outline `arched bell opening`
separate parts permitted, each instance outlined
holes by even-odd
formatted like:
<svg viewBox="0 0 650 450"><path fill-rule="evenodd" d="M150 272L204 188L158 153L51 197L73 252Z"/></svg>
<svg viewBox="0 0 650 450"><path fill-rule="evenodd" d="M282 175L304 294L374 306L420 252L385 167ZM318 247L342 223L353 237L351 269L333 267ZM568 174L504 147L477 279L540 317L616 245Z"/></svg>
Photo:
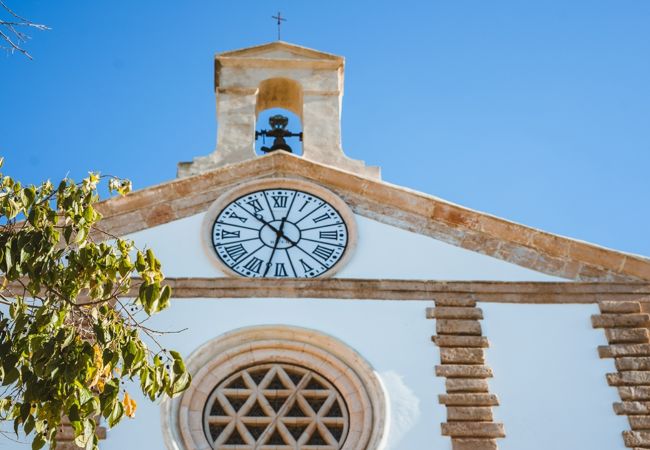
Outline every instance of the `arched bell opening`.
<svg viewBox="0 0 650 450"><path fill-rule="evenodd" d="M260 83L256 100L256 135L255 152L260 155L275 151L286 151L302 156L302 124L303 102L303 90L301 84L297 81L285 78L270 78Z"/></svg>

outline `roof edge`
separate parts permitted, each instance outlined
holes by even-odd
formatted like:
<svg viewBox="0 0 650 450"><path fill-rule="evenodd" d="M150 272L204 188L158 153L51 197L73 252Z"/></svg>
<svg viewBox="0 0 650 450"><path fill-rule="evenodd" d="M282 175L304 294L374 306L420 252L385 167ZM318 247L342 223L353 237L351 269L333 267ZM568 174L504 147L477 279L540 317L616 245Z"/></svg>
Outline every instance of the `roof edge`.
<svg viewBox="0 0 650 450"><path fill-rule="evenodd" d="M584 281L650 281L650 259L550 233L448 202L433 196L308 160L283 152L276 152L255 159L219 168L194 176L174 180L133 192L127 196L110 199L100 203L97 208L105 215L101 226L113 235L124 235L202 212L223 192L244 181L280 175L300 177L322 184L343 197L356 213L403 229L430 236L456 246L484 254L543 273L568 279Z"/></svg>
<svg viewBox="0 0 650 450"><path fill-rule="evenodd" d="M259 54L266 50L278 49L282 49L301 55L308 57L315 58L338 61L344 61L344 57L340 56L291 43L283 41L274 41L267 43L244 48L235 50L227 51L215 54L215 58L227 57L228 58Z"/></svg>

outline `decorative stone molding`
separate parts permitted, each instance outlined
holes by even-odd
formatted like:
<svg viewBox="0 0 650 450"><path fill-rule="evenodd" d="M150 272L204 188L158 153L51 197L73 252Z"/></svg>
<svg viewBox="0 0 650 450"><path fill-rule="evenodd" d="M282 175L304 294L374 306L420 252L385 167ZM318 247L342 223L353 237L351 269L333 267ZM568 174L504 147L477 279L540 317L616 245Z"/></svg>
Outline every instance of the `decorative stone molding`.
<svg viewBox="0 0 650 450"><path fill-rule="evenodd" d="M453 450L494 450L498 448L496 439L505 437L504 425L493 421L492 407L499 404L497 396L489 393L487 378L492 377L492 371L485 363L484 349L489 346L487 339L483 337L480 321L483 317L482 309L477 308L475 300L461 299L452 299L444 300L436 299L434 308L427 308L427 318L436 320L436 334L431 339L440 349L441 365L436 367L436 375L447 379L445 383L447 394L439 396L439 402L447 407L447 422L441 424L442 435L451 437Z"/></svg>
<svg viewBox="0 0 650 450"><path fill-rule="evenodd" d="M387 224L432 237L447 243L484 254L547 274L580 281L607 281L611 282L650 281L650 260L641 256L623 253L572 239L555 235L456 205L435 197L393 185L283 152L274 153L191 177L171 181L103 202L97 206L105 217L99 227L112 234L120 236L203 212L224 192L245 180L273 177L287 177L300 178L320 184L343 198L355 213ZM97 232L96 239L108 239L107 235Z"/></svg>
<svg viewBox="0 0 650 450"><path fill-rule="evenodd" d="M322 386L331 385L345 403L347 421L345 431L346 437L340 450L374 450L380 448L386 429L386 407L383 389L372 368L353 350L336 339L319 332L295 327L279 326L264 326L241 329L225 334L203 345L187 358L186 363L193 376L193 384L182 396L163 402L161 414L165 442L168 450L208 450L221 448L219 444L213 444L205 427L205 406L214 399L214 392L223 382L246 368L265 367L300 367L309 374L314 373L323 380ZM276 433L270 428L262 430L262 439ZM300 382L295 389L302 389ZM275 422L267 427L276 427ZM260 386L267 386L262 380Z"/></svg>
<svg viewBox="0 0 650 450"><path fill-rule="evenodd" d="M650 448L650 338L648 330L650 323L650 315L642 311L642 305L638 302L619 302L603 301L598 304L601 314L592 316L592 324L594 328L602 328L610 345L598 347L600 358L614 358L617 372L607 374L607 381L610 386L616 387L622 401L614 404L615 414L627 416L631 430L622 431L624 442L627 447L639 449Z"/></svg>
<svg viewBox="0 0 650 450"><path fill-rule="evenodd" d="M497 303L533 304L593 304L606 299L617 302L628 302L633 301L650 302L650 283L597 283L454 281L388 280L332 278L316 279L252 279L223 277L219 278L166 278L164 282L172 286L174 299L195 298L228 299L233 298L306 298L376 300L427 301L434 297L440 300L466 300ZM17 281L8 285L2 293L9 296L22 291L22 285ZM128 296L137 296L140 280L135 278ZM79 300L87 299L82 295Z"/></svg>

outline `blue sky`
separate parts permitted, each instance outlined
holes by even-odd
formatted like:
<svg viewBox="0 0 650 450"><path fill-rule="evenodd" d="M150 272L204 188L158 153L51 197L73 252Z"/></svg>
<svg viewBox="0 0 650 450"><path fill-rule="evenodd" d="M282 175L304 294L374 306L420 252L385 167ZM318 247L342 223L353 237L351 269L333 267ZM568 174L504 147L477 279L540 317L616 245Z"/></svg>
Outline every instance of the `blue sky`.
<svg viewBox="0 0 650 450"><path fill-rule="evenodd" d="M9 3L20 13L52 27L52 31L35 33L28 46L35 59L31 62L18 55L0 58L0 153L6 157L5 172L30 182L69 175L80 179L90 169L131 178L136 189L175 178L176 163L212 152L217 138L213 88L213 53L274 41L277 32L271 16L279 10L289 19L283 30L283 40L346 56L346 81L343 111L343 147L348 155L382 167L384 179L528 225L626 251L650 255L650 175L650 2L646 0L450 1L218 1L196 0L180 2L146 0L130 1L15 0Z"/></svg>

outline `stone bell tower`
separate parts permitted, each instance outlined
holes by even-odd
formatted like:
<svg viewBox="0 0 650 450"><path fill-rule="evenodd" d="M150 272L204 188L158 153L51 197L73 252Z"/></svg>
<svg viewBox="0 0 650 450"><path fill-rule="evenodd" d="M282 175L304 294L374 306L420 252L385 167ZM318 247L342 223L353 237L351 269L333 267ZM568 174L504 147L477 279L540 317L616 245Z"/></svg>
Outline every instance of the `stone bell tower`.
<svg viewBox="0 0 650 450"><path fill-rule="evenodd" d="M345 58L278 41L268 44L218 54L215 58L215 88L217 99L217 113L218 129L216 150L209 155L195 158L192 162L181 162L178 168L178 177L185 177L230 164L258 157L255 152L255 135L257 118L260 112L270 108L282 108L292 112L301 118L303 129L303 158L374 178L380 178L379 167L366 166L364 162L347 158L342 149L340 124Z"/></svg>

